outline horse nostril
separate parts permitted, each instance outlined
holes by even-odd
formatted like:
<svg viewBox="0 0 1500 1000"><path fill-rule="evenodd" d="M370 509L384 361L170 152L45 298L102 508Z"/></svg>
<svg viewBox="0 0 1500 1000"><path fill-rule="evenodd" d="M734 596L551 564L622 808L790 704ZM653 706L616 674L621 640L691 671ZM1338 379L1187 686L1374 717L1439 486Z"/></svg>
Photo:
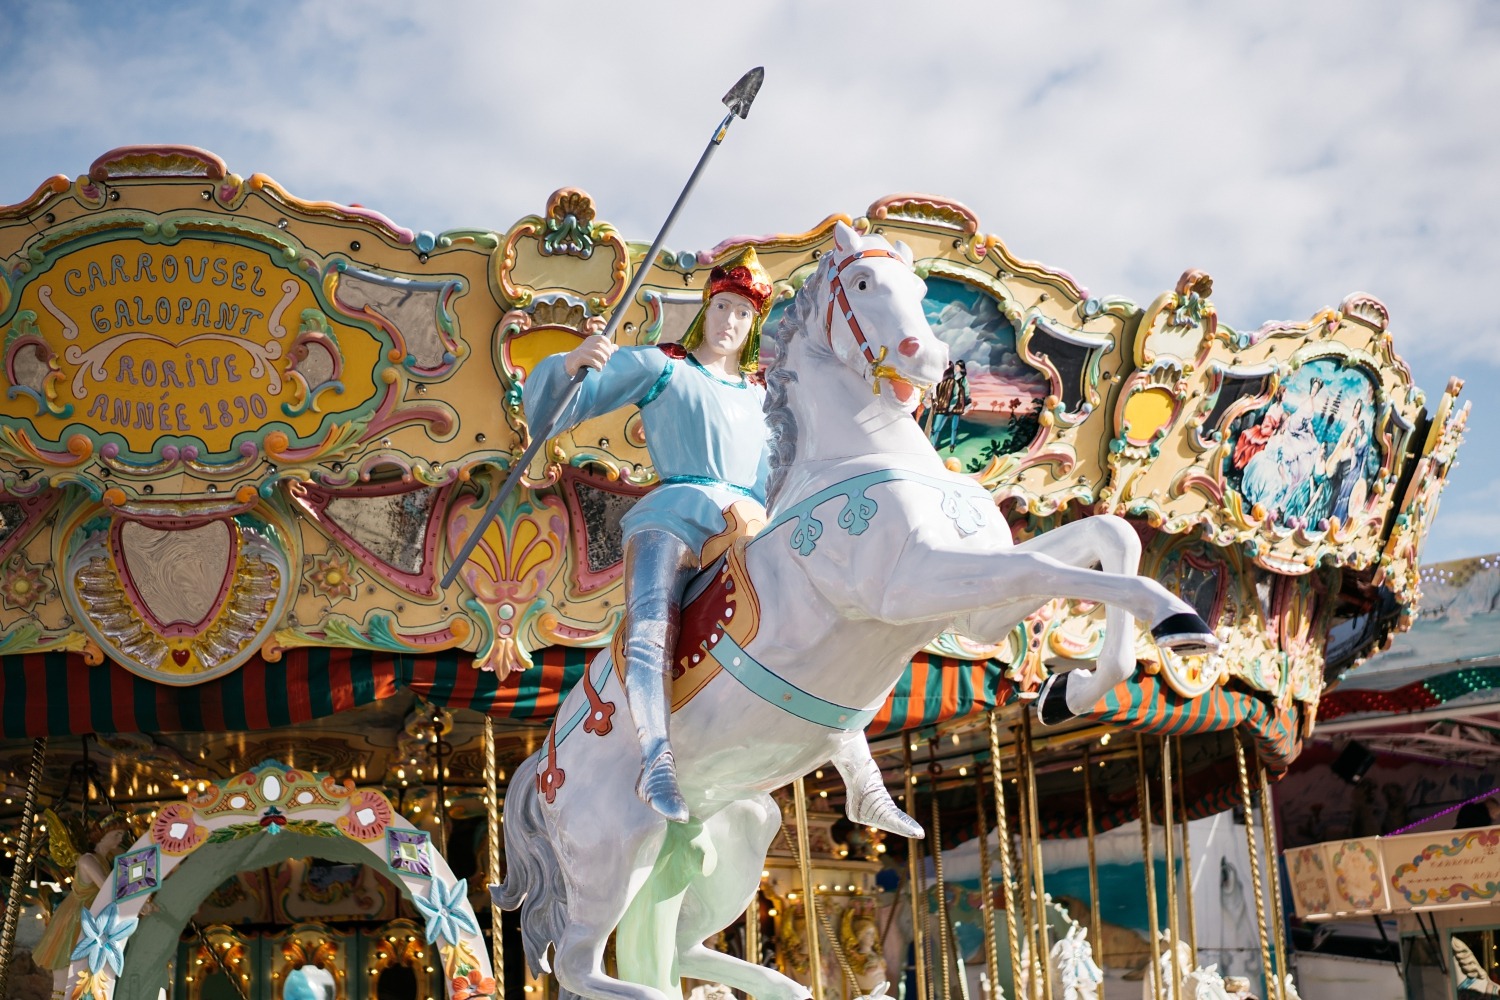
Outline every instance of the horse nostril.
<svg viewBox="0 0 1500 1000"><path fill-rule="evenodd" d="M912 357L919 353L922 346L921 341L915 337L909 337L904 339L898 344L898 352L907 357Z"/></svg>

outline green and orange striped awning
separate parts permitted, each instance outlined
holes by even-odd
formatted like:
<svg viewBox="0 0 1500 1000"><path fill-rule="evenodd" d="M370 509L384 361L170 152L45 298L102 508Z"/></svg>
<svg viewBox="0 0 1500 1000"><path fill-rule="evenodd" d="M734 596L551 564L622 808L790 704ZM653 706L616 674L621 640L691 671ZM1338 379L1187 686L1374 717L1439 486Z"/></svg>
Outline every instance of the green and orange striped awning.
<svg viewBox="0 0 1500 1000"><path fill-rule="evenodd" d="M494 673L472 669L472 655L460 652L408 655L355 649L314 647L290 650L276 663L257 656L230 674L192 687L155 684L108 661L91 667L78 655L55 653L5 657L0 660L0 733L6 739L119 732L228 732L266 729L308 722L390 697L405 687L438 704L472 709L521 722L547 722L583 671L595 651L553 646L534 654L534 667L498 683Z"/></svg>
<svg viewBox="0 0 1500 1000"><path fill-rule="evenodd" d="M252 731L304 723L358 707L409 689L433 703L469 709L521 723L546 723L597 651L556 646L533 653L534 667L497 682L495 674L473 669L470 655L456 651L414 656L345 648L297 648L273 664L257 656L232 673L192 687L156 684L109 662L91 667L77 654L53 653L0 657L0 737L10 739L120 732ZM872 724L871 734L883 734L932 725L995 707L998 695L1010 691L999 662L966 662L918 655Z"/></svg>
<svg viewBox="0 0 1500 1000"><path fill-rule="evenodd" d="M198 685L172 686L153 683L109 662L93 667L76 654L44 653L0 658L0 739L124 732L227 732L261 730L309 722L378 701L406 688L434 703L484 713L523 724L548 722L597 651L556 646L533 653L534 666L498 682L494 674L474 669L467 653L399 654L344 648L298 648L274 663L257 656L232 673ZM1118 685L1088 717L1123 729L1160 734L1184 734L1247 727L1255 736L1262 761L1274 771L1284 770L1299 746L1297 709L1275 709L1263 698L1218 686L1197 699L1183 699L1155 677L1147 676ZM872 737L917 730L1014 702L1018 694L999 660L968 662L921 654L913 660L868 728Z"/></svg>

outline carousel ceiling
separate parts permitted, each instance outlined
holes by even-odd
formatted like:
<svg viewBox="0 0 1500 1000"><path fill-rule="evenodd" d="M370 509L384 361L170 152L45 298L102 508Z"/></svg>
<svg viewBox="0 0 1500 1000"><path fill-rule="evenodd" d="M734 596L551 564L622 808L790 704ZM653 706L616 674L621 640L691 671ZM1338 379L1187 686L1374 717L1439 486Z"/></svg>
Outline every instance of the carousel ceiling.
<svg viewBox="0 0 1500 1000"><path fill-rule="evenodd" d="M54 176L18 204L0 208L0 325L8 390L0 403L0 693L5 737L102 735L90 744L105 783L118 796L236 768L262 753L300 753L312 767L389 781L412 692L459 715L470 708L519 724L543 723L621 618L620 516L657 481L633 413L591 420L550 442L449 588L438 583L505 470L529 439L519 384L539 359L578 343L586 320L623 309L622 340L651 345L675 341L692 317L711 263L752 244L775 283L771 325L830 245L833 221L901 238L928 286L923 308L953 356L970 362L974 406L937 445L951 468L970 474L991 492L1019 536L1107 510L1135 521L1146 544L1143 569L1181 594L1214 626L1225 649L1212 657L1181 659L1142 640L1140 681L1090 720L1112 726L1193 732L1246 724L1276 767L1312 728L1331 627L1353 615L1366 622L1347 652L1355 663L1407 624L1418 595L1417 551L1465 430L1457 379L1431 397L1411 381L1386 310L1376 298L1354 295L1302 322L1269 323L1251 332L1220 324L1212 301L1213 280L1198 270L1144 306L1091 292L1066 273L1016 258L959 202L912 194L877 200L857 219L834 215L806 232L737 241L645 261L579 189L564 188L505 231L411 232L370 210L296 198L262 173L244 177L210 153L185 147L126 147L105 154L77 179ZM945 634L919 655L872 729L874 736L982 712L1034 690L1047 673L1098 655L1100 609L1054 601L996 645ZM60 792L83 755L59 739L49 781ZM650 269L635 301L620 301L636 269Z"/></svg>

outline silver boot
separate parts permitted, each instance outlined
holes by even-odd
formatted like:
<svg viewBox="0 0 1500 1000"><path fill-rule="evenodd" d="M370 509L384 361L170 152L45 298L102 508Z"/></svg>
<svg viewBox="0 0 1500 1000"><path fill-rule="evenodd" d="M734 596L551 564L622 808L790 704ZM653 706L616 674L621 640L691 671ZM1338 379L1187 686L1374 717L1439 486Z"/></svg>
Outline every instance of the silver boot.
<svg viewBox="0 0 1500 1000"><path fill-rule="evenodd" d="M625 686L627 701L642 751L644 765L636 788L638 796L668 820L681 823L689 819L688 807L680 791L668 731L671 674L670 665L679 634L679 618L682 593L697 564L696 556L683 541L664 531L649 529L637 532L626 542L625 559L627 602L625 622Z"/></svg>
<svg viewBox="0 0 1500 1000"><path fill-rule="evenodd" d="M853 822L909 838L923 838L925 834L919 823L896 805L884 783L879 767L874 761L863 732L855 732L845 739L833 757L832 762L844 780L846 788L846 815Z"/></svg>

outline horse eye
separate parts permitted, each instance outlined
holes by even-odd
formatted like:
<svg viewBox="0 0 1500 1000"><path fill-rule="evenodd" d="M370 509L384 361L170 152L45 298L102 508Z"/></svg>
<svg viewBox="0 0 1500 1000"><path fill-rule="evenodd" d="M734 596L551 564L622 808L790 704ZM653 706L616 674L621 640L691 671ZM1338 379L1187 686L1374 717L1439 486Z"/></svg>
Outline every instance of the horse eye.
<svg viewBox="0 0 1500 1000"><path fill-rule="evenodd" d="M863 291L867 289L867 284L865 280L860 280L857 285L858 290Z"/></svg>

